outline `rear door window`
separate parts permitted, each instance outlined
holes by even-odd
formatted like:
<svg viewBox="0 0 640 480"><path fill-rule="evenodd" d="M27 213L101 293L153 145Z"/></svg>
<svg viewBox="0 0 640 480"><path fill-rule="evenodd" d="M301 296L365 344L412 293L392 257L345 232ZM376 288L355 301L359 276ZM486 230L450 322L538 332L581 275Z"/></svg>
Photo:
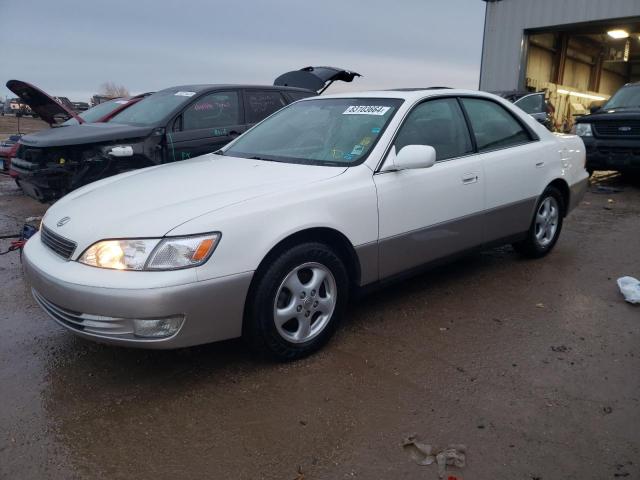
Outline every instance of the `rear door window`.
<svg viewBox="0 0 640 480"><path fill-rule="evenodd" d="M442 160L462 156L472 152L473 148L468 129L462 112L457 100L453 98L447 98L427 101L415 107L408 116L397 135L395 143L396 152L400 151L405 145L428 145L435 148L437 160Z"/></svg>
<svg viewBox="0 0 640 480"><path fill-rule="evenodd" d="M532 94L521 98L514 103L516 105L524 111L529 114L541 113L545 112L545 98L544 94Z"/></svg>
<svg viewBox="0 0 640 480"><path fill-rule="evenodd" d="M287 104L287 103L279 91L269 91L247 90L244 94L244 99L246 118L246 124L252 124L257 123L273 113L277 111Z"/></svg>
<svg viewBox="0 0 640 480"><path fill-rule="evenodd" d="M223 127L240 124L239 94L235 91L225 91L205 95L197 100L185 109L182 118L182 131Z"/></svg>
<svg viewBox="0 0 640 480"><path fill-rule="evenodd" d="M518 120L502 106L492 101L475 98L462 98L462 102L470 121L476 139L477 147L480 152L523 144L532 140L531 136Z"/></svg>

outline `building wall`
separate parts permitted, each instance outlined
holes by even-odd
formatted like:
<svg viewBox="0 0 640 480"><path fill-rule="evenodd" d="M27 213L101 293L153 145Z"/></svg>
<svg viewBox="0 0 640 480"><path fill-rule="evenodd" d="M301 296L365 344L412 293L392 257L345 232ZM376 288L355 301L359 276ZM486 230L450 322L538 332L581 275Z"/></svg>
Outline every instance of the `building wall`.
<svg viewBox="0 0 640 480"><path fill-rule="evenodd" d="M526 68L524 61L524 29L543 28L578 23L626 17L640 16L640 0L501 0L487 2L486 16L480 80L480 89L489 91L506 90L515 90L521 87L520 83L524 76L522 69Z"/></svg>

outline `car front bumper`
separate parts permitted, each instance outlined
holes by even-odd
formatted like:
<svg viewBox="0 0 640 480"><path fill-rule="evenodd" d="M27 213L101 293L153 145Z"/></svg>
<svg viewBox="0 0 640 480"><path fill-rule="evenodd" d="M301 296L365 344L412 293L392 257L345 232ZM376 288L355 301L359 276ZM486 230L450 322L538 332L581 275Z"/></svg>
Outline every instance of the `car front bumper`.
<svg viewBox="0 0 640 480"><path fill-rule="evenodd" d="M241 336L245 301L253 273L248 272L202 281L152 288L108 288L83 285L81 278L74 279L73 283L59 278L54 269L49 268L48 262L38 262L38 257L44 255L56 255L40 244L39 235L27 242L23 258L23 268L32 288L35 298L44 311L59 324L81 337L116 345L156 349L171 349L207 343ZM170 336L162 338L137 337L132 330L134 320L160 320L168 318L184 317L183 321L178 331ZM140 272L119 272L126 275ZM156 272L162 275L170 272Z"/></svg>
<svg viewBox="0 0 640 480"><path fill-rule="evenodd" d="M640 139L606 139L595 137L581 137L586 147L586 167L590 170L640 171Z"/></svg>

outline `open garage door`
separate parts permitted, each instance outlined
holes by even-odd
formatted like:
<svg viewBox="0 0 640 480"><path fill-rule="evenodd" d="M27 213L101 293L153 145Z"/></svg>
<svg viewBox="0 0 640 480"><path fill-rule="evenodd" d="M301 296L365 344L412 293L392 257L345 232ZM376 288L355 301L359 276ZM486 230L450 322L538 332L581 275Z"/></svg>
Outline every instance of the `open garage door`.
<svg viewBox="0 0 640 480"><path fill-rule="evenodd" d="M602 103L626 83L640 81L640 17L582 24L567 25L547 29L527 31L525 37L528 43L526 51L526 88L530 91L546 91L549 101L553 107L553 121L555 130L569 131L576 117L589 112L590 107Z"/></svg>

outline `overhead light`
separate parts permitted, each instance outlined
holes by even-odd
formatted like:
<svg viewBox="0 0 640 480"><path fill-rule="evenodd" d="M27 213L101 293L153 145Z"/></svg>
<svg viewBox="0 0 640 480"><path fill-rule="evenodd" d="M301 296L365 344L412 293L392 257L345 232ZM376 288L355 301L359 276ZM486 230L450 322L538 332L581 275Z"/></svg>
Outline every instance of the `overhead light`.
<svg viewBox="0 0 640 480"><path fill-rule="evenodd" d="M581 98L584 98L599 101L606 100L606 97L605 97L578 92L571 91L563 89L557 89L557 93L569 95Z"/></svg>
<svg viewBox="0 0 640 480"><path fill-rule="evenodd" d="M629 37L629 33L627 31L620 29L615 29L607 32L607 34L611 37L615 39L622 39L627 38Z"/></svg>

